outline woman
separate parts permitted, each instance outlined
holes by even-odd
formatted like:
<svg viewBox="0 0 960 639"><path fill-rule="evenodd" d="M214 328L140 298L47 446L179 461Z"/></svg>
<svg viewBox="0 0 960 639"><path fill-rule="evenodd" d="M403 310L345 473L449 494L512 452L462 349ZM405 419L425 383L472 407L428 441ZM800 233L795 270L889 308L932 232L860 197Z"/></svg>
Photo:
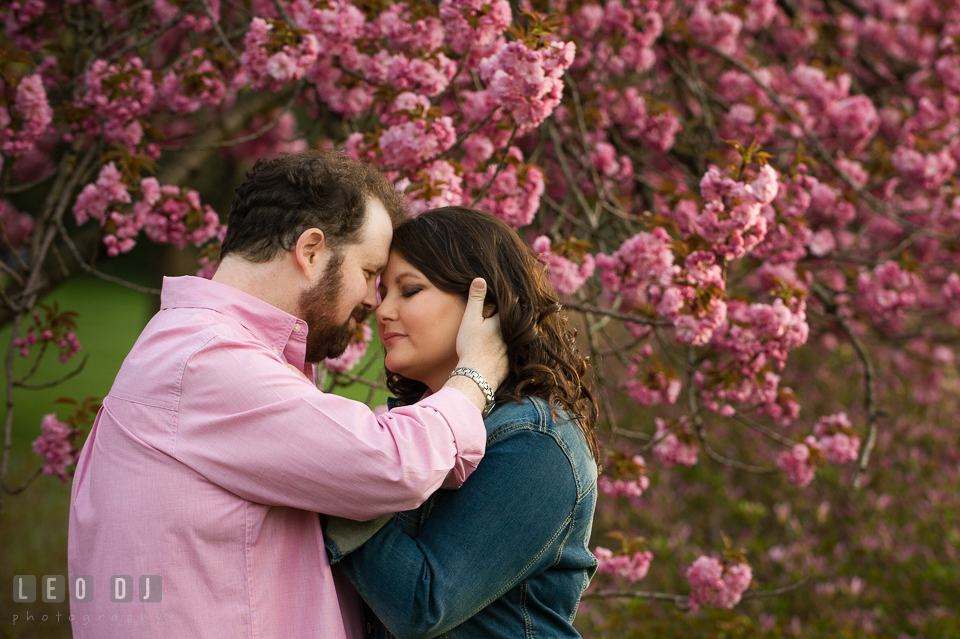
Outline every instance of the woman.
<svg viewBox="0 0 960 639"><path fill-rule="evenodd" d="M580 637L572 625L581 594L598 565L588 546L596 497L596 403L585 378L587 367L538 258L508 226L494 216L459 206L425 212L396 228L389 262L381 277L378 329L386 351L387 384L402 405L438 390L457 366L456 337L472 278L482 277L488 282L487 312L499 314L510 370L485 421L488 434L486 455L475 472L459 490L440 490L418 509L397 514L358 549L355 531L345 534L336 524L328 526L327 550L389 632L366 623L367 636L479 638Z"/></svg>

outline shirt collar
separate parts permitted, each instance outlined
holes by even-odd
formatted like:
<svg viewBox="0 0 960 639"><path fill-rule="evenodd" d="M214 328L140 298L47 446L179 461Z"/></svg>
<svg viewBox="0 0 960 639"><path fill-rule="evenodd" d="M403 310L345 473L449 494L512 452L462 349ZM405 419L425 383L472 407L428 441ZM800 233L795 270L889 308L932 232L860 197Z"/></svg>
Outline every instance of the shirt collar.
<svg viewBox="0 0 960 639"><path fill-rule="evenodd" d="M161 310L176 308L201 308L224 314L234 319L285 361L304 370L306 341L308 329L306 322L256 297L230 286L195 276L164 277L161 294Z"/></svg>

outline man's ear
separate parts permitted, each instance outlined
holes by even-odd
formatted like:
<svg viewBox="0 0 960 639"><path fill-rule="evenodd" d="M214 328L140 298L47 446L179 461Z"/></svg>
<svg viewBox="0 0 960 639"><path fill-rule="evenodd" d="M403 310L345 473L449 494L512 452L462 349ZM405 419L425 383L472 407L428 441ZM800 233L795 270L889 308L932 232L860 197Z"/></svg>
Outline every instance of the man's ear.
<svg viewBox="0 0 960 639"><path fill-rule="evenodd" d="M315 228L310 228L302 232L293 249L294 256L297 266L309 281L314 281L317 275L324 270L330 254L330 249L322 230Z"/></svg>

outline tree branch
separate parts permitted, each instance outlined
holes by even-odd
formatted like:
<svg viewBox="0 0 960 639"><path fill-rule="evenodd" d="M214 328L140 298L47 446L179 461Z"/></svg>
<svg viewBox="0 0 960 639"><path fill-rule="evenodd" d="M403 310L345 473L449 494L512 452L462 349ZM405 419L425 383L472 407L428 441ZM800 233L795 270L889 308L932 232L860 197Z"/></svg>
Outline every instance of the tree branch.
<svg viewBox="0 0 960 639"><path fill-rule="evenodd" d="M828 294L824 288L815 283L811 290L814 294L824 305L828 313L834 316L850 339L857 353L863 367L865 392L864 405L868 418L868 430L867 435L861 445L857 462L857 469L853 483L854 489L861 489L872 451L876 443L879 417L880 413L876 397L876 376L873 363L859 337L846 319L839 312L839 306Z"/></svg>

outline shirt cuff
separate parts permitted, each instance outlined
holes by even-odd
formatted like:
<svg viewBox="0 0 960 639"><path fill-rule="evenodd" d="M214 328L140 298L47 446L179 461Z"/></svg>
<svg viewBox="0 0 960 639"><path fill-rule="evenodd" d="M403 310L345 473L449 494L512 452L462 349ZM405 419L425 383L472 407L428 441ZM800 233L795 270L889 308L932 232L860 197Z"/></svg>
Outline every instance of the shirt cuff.
<svg viewBox="0 0 960 639"><path fill-rule="evenodd" d="M460 391L453 388L443 387L439 391L416 403L420 406L433 408L446 418L453 434L457 454L454 466L441 487L446 488L459 488L462 484L477 467L484 454L487 435L480 410Z"/></svg>

